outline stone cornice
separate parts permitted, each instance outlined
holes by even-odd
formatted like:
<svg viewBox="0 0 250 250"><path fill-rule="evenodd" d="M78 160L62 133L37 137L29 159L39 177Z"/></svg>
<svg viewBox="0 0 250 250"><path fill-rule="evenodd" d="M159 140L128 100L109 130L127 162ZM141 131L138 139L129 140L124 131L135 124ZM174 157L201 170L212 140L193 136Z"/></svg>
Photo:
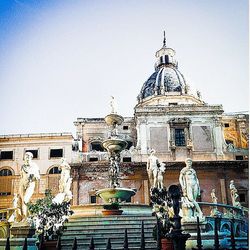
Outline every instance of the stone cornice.
<svg viewBox="0 0 250 250"><path fill-rule="evenodd" d="M196 169L210 170L223 169L248 169L248 161L244 160L242 161L193 161L193 167ZM70 164L72 169L73 168L80 169L84 169L84 172L90 171L97 172L103 172L107 171L108 167L108 161L104 161L102 162L95 163L91 162L77 163ZM130 162L128 163L121 163L121 168L122 170L127 168L129 169L130 168L136 170L145 169L146 167L146 162ZM166 165L166 170L181 170L184 166L185 168L185 163L183 162L164 162Z"/></svg>
<svg viewBox="0 0 250 250"><path fill-rule="evenodd" d="M84 123L105 123L106 125L104 118L77 118L77 119L74 123L74 125L78 125ZM133 122L134 118L135 117L123 117L125 123L128 122L128 123Z"/></svg>
<svg viewBox="0 0 250 250"><path fill-rule="evenodd" d="M197 105L189 104L191 105L186 105L166 106L157 106L137 107L135 109L135 116L144 115L153 115L151 116L160 115L186 115L205 114L220 115L224 112L223 111L222 105Z"/></svg>
<svg viewBox="0 0 250 250"><path fill-rule="evenodd" d="M25 134L16 134L4 135L0 135L0 139L1 141L14 140L24 140L39 139L44 139L48 138L49 139L54 138L59 139L64 138L68 138L72 139L73 137L73 136L71 132L65 132L61 133L43 133Z"/></svg>

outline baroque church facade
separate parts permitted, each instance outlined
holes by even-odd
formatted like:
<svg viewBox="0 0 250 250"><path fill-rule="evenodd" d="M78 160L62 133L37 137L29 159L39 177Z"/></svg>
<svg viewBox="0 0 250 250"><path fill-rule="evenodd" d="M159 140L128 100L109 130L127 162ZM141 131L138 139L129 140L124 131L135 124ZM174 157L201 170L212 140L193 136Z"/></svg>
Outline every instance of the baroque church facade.
<svg viewBox="0 0 250 250"><path fill-rule="evenodd" d="M127 148L121 152L121 186L132 188L138 192L127 203L149 204L149 183L146 168L146 163L151 149L155 149L158 159L166 164L166 171L164 175L165 187L174 184L178 184L179 172L184 167L186 158L192 158L194 168L200 181L201 191L200 201L211 202L211 190L215 188L219 203L231 204L229 185L230 180L234 180L243 206L248 206L248 138L249 116L245 113L237 113L225 114L222 105L214 105L208 104L203 101L199 92L192 92L183 75L179 70L173 49L167 47L164 39L163 47L156 52L156 60L154 72L143 85L138 95L133 117L124 117L124 123L118 127L118 133L127 143ZM103 118L78 118L74 123L76 130L75 138L69 133L14 135L0 135L0 206L2 219L6 218L5 209L12 206L13 195L18 192L19 172L23 162L24 153L28 151L32 152L41 172L41 179L38 183L33 199L42 197L47 189L51 189L54 194L58 192L59 170L60 158L66 157L71 167L73 201L72 206L82 206L92 203L102 203L101 199L95 195L97 190L108 186L108 154L102 146L102 142L109 136L109 129Z"/></svg>

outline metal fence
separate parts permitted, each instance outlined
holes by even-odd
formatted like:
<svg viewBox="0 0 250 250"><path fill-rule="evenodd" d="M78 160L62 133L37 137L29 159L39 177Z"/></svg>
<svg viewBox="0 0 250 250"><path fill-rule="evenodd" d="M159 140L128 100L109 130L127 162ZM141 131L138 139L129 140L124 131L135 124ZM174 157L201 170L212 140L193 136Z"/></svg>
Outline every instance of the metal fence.
<svg viewBox="0 0 250 250"><path fill-rule="evenodd" d="M243 248L241 247L237 247L235 238L234 227L235 220L232 218L230 222L231 226L231 230L230 239L231 243L228 248L221 247L220 244L219 233L218 235L219 230L220 218L215 218L214 235L214 243L213 248L204 248L202 244L202 236L200 226L199 218L197 216L197 243L196 248L193 248L193 250L201 250L205 249L218 250L244 250L248 249L248 246ZM144 233L144 224L143 220L141 224L140 241L140 245L139 250L146 250L145 238ZM161 245L160 231L158 222L157 225L157 231L156 250L165 250ZM127 229L124 230L124 235L123 250L129 250L129 245ZM71 250L79 250L83 249L78 242L79 239L75 237L72 243ZM115 250L115 248L112 248L112 242L110 238L105 239L106 245L106 250ZM92 237L88 246L88 250L95 250L95 242L93 237ZM61 238L59 237L56 245L55 250L62 250ZM43 240L41 240L38 247L39 250L46 250L45 244ZM23 242L22 250L28 250L27 238ZM8 236L6 243L5 250L10 250L10 241ZM179 249L173 242L173 250L183 250L185 249Z"/></svg>

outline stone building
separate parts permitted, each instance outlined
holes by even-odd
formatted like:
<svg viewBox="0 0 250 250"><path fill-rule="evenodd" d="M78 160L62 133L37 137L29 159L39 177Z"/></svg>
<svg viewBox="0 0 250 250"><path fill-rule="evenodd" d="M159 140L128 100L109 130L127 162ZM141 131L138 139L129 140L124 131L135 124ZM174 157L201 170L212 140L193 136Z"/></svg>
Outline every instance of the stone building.
<svg viewBox="0 0 250 250"><path fill-rule="evenodd" d="M233 178L239 190L242 204L247 206L248 202L248 145L248 114L224 114L222 105L209 105L202 100L200 92L193 92L178 68L174 50L166 47L165 42L163 46L156 54L155 71L143 85L138 96L138 102L134 109L134 117L126 117L123 124L119 128L119 134L129 143L127 149L123 151L121 156L122 186L138 189L137 193L131 200L135 203L149 203L148 193L149 185L146 170L146 163L150 149L155 149L157 157L167 165L165 176L165 185L178 184L179 171L184 165L184 160L188 157L192 158L194 167L197 171L202 190L201 201L211 201L210 195L212 188L216 188L217 195L220 202L230 204L229 182ZM74 205L101 201L95 198L95 189L107 186L107 174L108 156L102 147L102 141L108 137L108 128L103 118L78 118L75 122L77 138L80 142L82 151L77 154L82 156L71 163L74 175Z"/></svg>
<svg viewBox="0 0 250 250"><path fill-rule="evenodd" d="M231 204L229 187L229 183L232 178L238 189L242 205L248 206L248 130L249 118L247 113L231 114L225 114L222 105L211 105L204 102L199 91L192 93L191 88L180 71L175 56L175 51L167 47L164 41L163 47L156 52L156 60L154 72L143 85L137 98L138 102L134 108L134 117L125 117L122 125L118 127L118 132L127 143L127 148L121 152L121 186L137 189L137 193L128 202L134 203L149 204L149 184L146 169L146 162L151 149L155 149L157 157L166 164L165 185L178 184L179 171L184 167L184 160L188 157L193 159L193 166L197 173L202 191L200 201L211 201L210 195L212 188L216 188L217 197L219 203ZM1 153L0 166L0 208L10 207L12 198L17 189L20 167L23 163L24 152L32 150L43 177L37 187L35 198L43 195L46 188L50 188L56 193L58 184L58 165L60 156L66 157L70 163L73 180L72 185L73 199L71 203L75 206L93 203L101 203L101 199L95 196L96 190L108 186L107 176L108 164L108 155L102 146L102 142L109 136L109 130L103 118L78 118L74 123L76 130L76 136L75 141L70 133L56 134L46 134L7 136L0 136L0 149Z"/></svg>
<svg viewBox="0 0 250 250"><path fill-rule="evenodd" d="M36 187L34 199L44 195L45 189L50 188L55 194L58 189L59 172L58 169L61 157L65 157L70 160L72 156L72 145L73 137L71 133L48 133L46 134L32 134L8 135L0 136L0 208L12 207L12 200L15 193L18 193L18 189L21 166L24 164L24 155L27 151L32 153L34 162L36 162L40 169L41 179Z"/></svg>

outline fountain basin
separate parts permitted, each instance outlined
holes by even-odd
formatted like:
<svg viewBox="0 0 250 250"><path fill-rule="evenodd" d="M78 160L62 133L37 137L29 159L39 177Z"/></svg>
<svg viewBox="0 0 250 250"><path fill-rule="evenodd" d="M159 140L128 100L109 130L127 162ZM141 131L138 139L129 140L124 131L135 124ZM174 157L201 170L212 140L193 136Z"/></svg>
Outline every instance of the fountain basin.
<svg viewBox="0 0 250 250"><path fill-rule="evenodd" d="M132 189L126 188L106 188L104 189L98 190L96 193L97 196L101 197L104 201L108 203L110 200L114 198L117 199L122 202L123 201L125 201L129 199L133 196L134 196L136 192Z"/></svg>
<svg viewBox="0 0 250 250"><path fill-rule="evenodd" d="M104 118L106 123L109 125L121 125L124 120L122 116L115 114L110 114L108 115Z"/></svg>
<svg viewBox="0 0 250 250"><path fill-rule="evenodd" d="M102 146L110 152L114 152L116 153L120 152L127 147L127 142L124 140L117 138L110 138L112 139L108 139L102 142Z"/></svg>

